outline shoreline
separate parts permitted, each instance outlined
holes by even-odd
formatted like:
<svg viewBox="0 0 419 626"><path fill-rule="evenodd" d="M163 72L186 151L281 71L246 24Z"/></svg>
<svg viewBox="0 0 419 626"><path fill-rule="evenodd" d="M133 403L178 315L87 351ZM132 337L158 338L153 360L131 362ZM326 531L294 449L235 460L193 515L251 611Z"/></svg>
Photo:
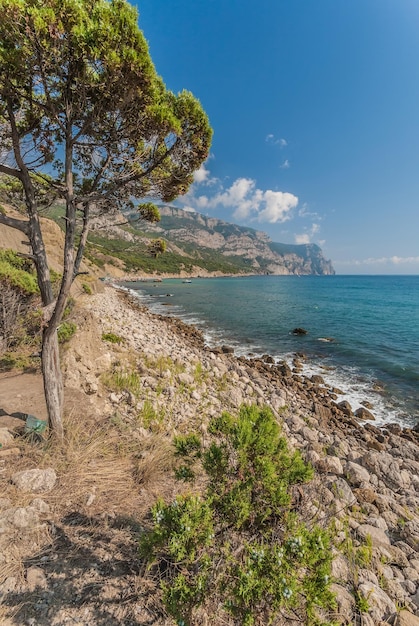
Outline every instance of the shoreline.
<svg viewBox="0 0 419 626"><path fill-rule="evenodd" d="M355 546L366 539L371 542L371 560L352 576L346 557L337 552L332 571L340 615L354 611L353 589L368 598L370 622L365 615L362 622L371 626L379 623L396 611L396 602L402 602L409 611L419 616L419 432L392 423L380 429L370 422L357 419L345 402L341 402L338 395L322 386L322 381L315 377L308 379L294 372L285 364L273 364L268 357L251 359L235 356L228 347L213 348L206 346L202 332L176 318L154 314L124 289L109 287L101 302L92 303L91 309L100 321L103 329L120 328L130 347L134 349L140 368L143 360L152 358L157 362L173 362L180 372L173 376L168 369L160 369L160 373L144 372L144 387L149 402L165 410L167 432L205 432L207 420L226 410L235 413L243 403L253 403L270 408L281 423L283 431L292 447L298 448L315 469L319 500L315 507L317 521L335 518L337 541L345 542L349 531ZM125 395L110 395L112 405L120 407ZM163 382L163 392L160 397L157 380ZM386 579L384 588L379 582ZM390 560L391 568L385 565Z"/></svg>
<svg viewBox="0 0 419 626"><path fill-rule="evenodd" d="M110 284L108 289L122 296L123 301L129 308L139 312L141 316L157 322L161 330L167 328L172 332L183 342L187 340L194 348L193 356L198 357L200 353L219 356L235 363L245 364L248 368L267 373L270 379L282 384L286 382L284 386L300 393L304 390L315 394L334 414L338 414L342 420L349 419L353 426L355 415L344 399L345 406L342 410L338 406L344 394L321 381L321 377L315 374L310 377L305 375L302 371L302 355L294 354L293 370L284 360L273 358L270 354L252 356L236 355L234 349L230 346L222 343L208 344L205 338L205 333L195 325L184 321L178 316L154 312L145 304L141 302L141 297L132 290L117 284ZM411 440L419 442L419 432L412 426L402 426L397 423L387 422L379 425L385 430L388 425L401 432L408 433ZM374 424L367 419L360 418L356 424L360 427L371 426L372 431L379 430ZM170 351L172 347L166 337L161 341L156 342ZM307 396L302 393L302 402L304 409ZM135 333L135 329L131 328L131 332Z"/></svg>
<svg viewBox="0 0 419 626"><path fill-rule="evenodd" d="M267 354L272 357L277 365L285 363L296 373L308 379L314 376L323 378L325 390L337 389L341 401L348 402L352 408L352 414L363 407L369 409L371 422L378 426L383 427L389 423L397 423L403 428L412 428L419 422L417 418L400 407L396 396L386 395L385 388L379 379L374 379L348 364L328 364L331 355L308 355L299 350L287 351L282 353L265 351L231 338L223 328L211 329L204 320L197 319L185 312L173 313L170 301L166 302L152 297L148 292L141 293L141 287L137 290L125 285L120 284L128 281L114 281L114 288L125 290L137 300L141 306L145 306L153 314L168 318L172 317L196 328L202 332L206 342L210 348L216 348L224 344L232 346L236 357L259 358Z"/></svg>

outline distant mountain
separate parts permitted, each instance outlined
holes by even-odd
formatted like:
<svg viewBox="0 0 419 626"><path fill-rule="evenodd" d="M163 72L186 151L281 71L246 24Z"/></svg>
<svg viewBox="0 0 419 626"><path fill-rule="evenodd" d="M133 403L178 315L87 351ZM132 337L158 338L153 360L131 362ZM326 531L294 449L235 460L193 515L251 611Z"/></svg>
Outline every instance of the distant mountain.
<svg viewBox="0 0 419 626"><path fill-rule="evenodd" d="M198 266L205 267L205 260L210 261L212 266L216 259L227 261L231 272L235 266L237 273L250 272L257 274L272 274L276 275L295 274L305 274L326 275L335 274L331 261L324 258L321 248L315 244L293 245L273 242L266 233L226 222L194 212L189 212L170 206L160 206L161 221L156 224L141 224L142 232L152 237L163 237L168 243L168 251L172 250L187 257L191 263L195 259Z"/></svg>

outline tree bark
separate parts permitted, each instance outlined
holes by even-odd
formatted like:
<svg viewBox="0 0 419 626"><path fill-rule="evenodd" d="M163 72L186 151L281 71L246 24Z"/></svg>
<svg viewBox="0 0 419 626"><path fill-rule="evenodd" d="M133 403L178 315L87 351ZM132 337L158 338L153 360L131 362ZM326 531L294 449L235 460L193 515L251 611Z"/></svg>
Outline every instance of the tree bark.
<svg viewBox="0 0 419 626"><path fill-rule="evenodd" d="M64 395L62 374L60 364L57 329L47 327L43 330L42 353L42 369L45 398L46 402L50 428L53 434L59 439L63 439L63 427L62 420Z"/></svg>

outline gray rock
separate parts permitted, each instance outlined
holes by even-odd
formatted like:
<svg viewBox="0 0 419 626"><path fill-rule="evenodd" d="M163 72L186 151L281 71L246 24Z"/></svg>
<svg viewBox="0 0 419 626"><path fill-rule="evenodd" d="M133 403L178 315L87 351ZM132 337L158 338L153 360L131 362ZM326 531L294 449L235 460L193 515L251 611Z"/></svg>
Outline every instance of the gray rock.
<svg viewBox="0 0 419 626"><path fill-rule="evenodd" d="M0 532L6 532L13 528L25 529L28 528L36 528L39 524L39 514L33 507L16 507L6 511L0 515Z"/></svg>
<svg viewBox="0 0 419 626"><path fill-rule="evenodd" d="M409 580L405 580L400 583L401 586L406 593L410 595L414 595L416 593L417 589L417 585L411 581Z"/></svg>
<svg viewBox="0 0 419 626"><path fill-rule="evenodd" d="M410 568L411 567L413 567L418 573L419 571L419 559L415 558L411 558L409 561Z"/></svg>
<svg viewBox="0 0 419 626"><path fill-rule="evenodd" d="M380 568L380 573L388 582L388 580L392 580L394 577L393 571L391 567L387 565L382 565Z"/></svg>
<svg viewBox="0 0 419 626"><path fill-rule="evenodd" d="M317 442L319 437L318 436L318 432L313 429L312 429L305 425L302 429L301 433L305 441L313 442Z"/></svg>
<svg viewBox="0 0 419 626"><path fill-rule="evenodd" d="M365 523L380 529L384 531L388 531L388 525L385 520L381 517L369 516L365 521Z"/></svg>
<svg viewBox="0 0 419 626"><path fill-rule="evenodd" d="M386 582L385 589L388 595L399 602L407 601L408 597L408 593L402 585L404 581L399 582L396 580L392 579L387 581Z"/></svg>
<svg viewBox="0 0 419 626"><path fill-rule="evenodd" d="M408 545L412 547L415 551L419 551L419 521L415 520L410 520L412 521L407 522L401 531L401 535Z"/></svg>
<svg viewBox="0 0 419 626"><path fill-rule="evenodd" d="M338 456L334 456L329 455L325 457L324 461L326 465L328 473L329 472L338 475L342 475L343 473L343 467L341 461Z"/></svg>
<svg viewBox="0 0 419 626"><path fill-rule="evenodd" d="M392 456L392 455L383 451L380 452L372 450L365 454L364 454L360 460L361 465L378 476L384 483L392 489L408 489L411 483L411 478L407 470L401 470L400 465L400 461Z"/></svg>
<svg viewBox="0 0 419 626"><path fill-rule="evenodd" d="M311 380L312 383L316 385L325 385L325 383L324 378L320 375L312 375L310 380Z"/></svg>
<svg viewBox="0 0 419 626"><path fill-rule="evenodd" d="M358 486L365 483L369 483L370 479L370 475L367 469L356 463L349 461L345 467L345 473L347 477L350 484L354 486Z"/></svg>
<svg viewBox="0 0 419 626"><path fill-rule="evenodd" d="M349 485L346 480L340 477L333 477L327 484L328 488L334 493L336 497L346 505L351 505L355 503L356 499Z"/></svg>
<svg viewBox="0 0 419 626"><path fill-rule="evenodd" d="M419 608L419 590L417 590L415 594L410 597L411 602L415 605L418 610Z"/></svg>
<svg viewBox="0 0 419 626"><path fill-rule="evenodd" d="M194 380L193 376L184 372L177 375L177 380L180 384L189 385L193 385L195 381Z"/></svg>
<svg viewBox="0 0 419 626"><path fill-rule="evenodd" d="M50 506L43 500L39 498L37 498L32 501L30 506L40 513L43 514L49 514L50 512Z"/></svg>
<svg viewBox="0 0 419 626"><path fill-rule="evenodd" d="M377 576L373 571L363 568L361 568L358 572L359 582L362 583L371 583L377 586L379 585L379 582Z"/></svg>
<svg viewBox="0 0 419 626"><path fill-rule="evenodd" d="M337 554L332 562L331 569L331 575L334 580L343 582L344 584L348 580L350 575L350 571L347 559L341 554Z"/></svg>
<svg viewBox="0 0 419 626"><path fill-rule="evenodd" d="M320 455L313 449L307 450L307 451L305 455L305 460L313 465L317 467L318 462L319 463L324 464L324 460L320 459Z"/></svg>
<svg viewBox="0 0 419 626"><path fill-rule="evenodd" d="M380 587L370 582L363 583L358 586L358 592L368 603L369 608L368 613L375 623L392 615L396 612L396 605Z"/></svg>
<svg viewBox="0 0 419 626"><path fill-rule="evenodd" d="M337 608L336 612L335 619L337 619L339 624L347 624L352 623L353 616L355 611L355 602L354 598L348 590L344 587L335 583L330 586L330 589L335 596L337 604Z"/></svg>
<svg viewBox="0 0 419 626"><path fill-rule="evenodd" d="M1 428L0 429L0 448L8 446L14 443L14 438L12 434L7 427L3 427Z"/></svg>
<svg viewBox="0 0 419 626"><path fill-rule="evenodd" d="M369 536L374 546L379 545L386 545L390 546L391 544L390 540L386 533L383 530L371 525L367 524L363 524L357 527L356 532L359 537L364 540Z"/></svg>
<svg viewBox="0 0 419 626"><path fill-rule="evenodd" d="M51 468L45 469L36 469L20 471L14 474L11 479L18 489L27 492L47 492L52 490L55 485L57 478L55 470Z"/></svg>
<svg viewBox="0 0 419 626"><path fill-rule="evenodd" d="M12 592L16 589L17 585L17 581L16 577L7 577L4 581L0 586L0 598L4 595L5 595Z"/></svg>
<svg viewBox="0 0 419 626"><path fill-rule="evenodd" d="M48 585L46 577L44 571L40 568L34 566L29 568L26 573L27 584L29 589L29 591L33 592L37 589L47 589Z"/></svg>
<svg viewBox="0 0 419 626"><path fill-rule="evenodd" d="M411 567L407 567L403 569L403 573L406 580L411 580L409 581L415 582L419 581L419 574L417 570L415 568Z"/></svg>
<svg viewBox="0 0 419 626"><path fill-rule="evenodd" d="M398 614L395 622L394 623L395 626L419 626L419 618L415 615L404 609L402 609Z"/></svg>
<svg viewBox="0 0 419 626"><path fill-rule="evenodd" d="M350 417L354 414L353 413L352 408L349 402L344 400L339 403L337 403L337 407L346 415Z"/></svg>
<svg viewBox="0 0 419 626"><path fill-rule="evenodd" d="M233 389L229 390L228 397L232 405L238 408L243 402L243 397L239 389L235 388L231 388Z"/></svg>
<svg viewBox="0 0 419 626"><path fill-rule="evenodd" d="M364 407L359 407L355 412L354 414L358 419L363 420L369 420L374 421L375 419L374 415L366 408Z"/></svg>

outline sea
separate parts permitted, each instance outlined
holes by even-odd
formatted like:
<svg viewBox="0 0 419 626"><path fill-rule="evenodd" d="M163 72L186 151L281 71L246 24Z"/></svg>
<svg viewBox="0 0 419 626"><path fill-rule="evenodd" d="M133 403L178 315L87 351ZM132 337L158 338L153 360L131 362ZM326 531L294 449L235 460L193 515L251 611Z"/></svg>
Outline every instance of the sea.
<svg viewBox="0 0 419 626"><path fill-rule="evenodd" d="M338 398L348 400L354 410L368 401L378 426L392 421L410 427L419 423L419 276L263 276L194 278L189 282L179 279L166 279L161 282L127 282L122 285L137 296L141 302L154 312L179 318L203 331L206 343L211 346L226 344L234 348L236 356L257 356L270 353L277 361L286 361L291 365L296 353L305 355L303 375L321 374L327 387L337 387L344 393ZM295 328L307 330L306 334L293 334Z"/></svg>

